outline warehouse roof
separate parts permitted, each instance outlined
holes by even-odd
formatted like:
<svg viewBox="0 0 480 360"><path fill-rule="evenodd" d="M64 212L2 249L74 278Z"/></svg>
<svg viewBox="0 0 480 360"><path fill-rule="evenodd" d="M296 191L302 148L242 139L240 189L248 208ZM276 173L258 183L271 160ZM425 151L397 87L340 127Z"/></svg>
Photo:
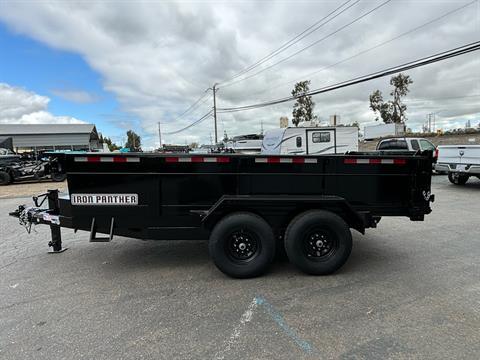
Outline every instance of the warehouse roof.
<svg viewBox="0 0 480 360"><path fill-rule="evenodd" d="M92 132L96 133L95 125L91 124L0 124L0 135L9 135L44 134L91 134Z"/></svg>

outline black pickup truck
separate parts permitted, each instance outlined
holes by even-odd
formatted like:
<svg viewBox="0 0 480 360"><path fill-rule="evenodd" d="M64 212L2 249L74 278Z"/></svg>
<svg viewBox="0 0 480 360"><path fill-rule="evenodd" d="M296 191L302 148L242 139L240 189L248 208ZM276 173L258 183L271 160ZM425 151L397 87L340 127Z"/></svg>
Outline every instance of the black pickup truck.
<svg viewBox="0 0 480 360"><path fill-rule="evenodd" d="M34 199L35 207L21 206L9 215L20 218L20 223L29 228L34 224L50 225L52 238L49 244L55 252L62 252L60 227L90 231L90 241L111 241L115 235L144 239L179 240L209 240L209 250L214 262L219 269L229 276L243 278L257 276L266 271L278 250L284 248L290 261L306 273L320 275L329 274L337 270L348 260L352 247L351 228L363 234L366 228L376 227L382 216L403 216L415 221L422 221L431 211L430 204L435 198L430 192L433 152L386 152L379 151L315 156L276 156L216 154L198 156L185 154L173 155L139 153L121 154L54 154L68 178L68 194L60 194L54 189ZM99 238L98 232L108 235ZM41 207L45 200L48 206Z"/></svg>

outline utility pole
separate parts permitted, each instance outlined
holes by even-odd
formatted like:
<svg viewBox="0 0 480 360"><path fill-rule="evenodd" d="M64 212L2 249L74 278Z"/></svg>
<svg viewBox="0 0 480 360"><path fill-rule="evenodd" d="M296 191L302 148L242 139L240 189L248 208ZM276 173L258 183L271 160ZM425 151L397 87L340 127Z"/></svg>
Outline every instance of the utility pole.
<svg viewBox="0 0 480 360"><path fill-rule="evenodd" d="M218 142L217 123L216 104L216 95L217 87L216 89L217 84L216 82L213 86L212 91L213 89L213 98L214 106L213 104L214 116L214 120L215 138L215 144L219 143Z"/></svg>
<svg viewBox="0 0 480 360"><path fill-rule="evenodd" d="M214 120L215 139L215 146L218 142L218 138L217 123L216 102L216 93L218 90L218 88L216 86L219 84L215 83L212 88L208 88L208 89L204 91L212 90L213 92L213 102Z"/></svg>
<svg viewBox="0 0 480 360"><path fill-rule="evenodd" d="M428 131L431 132L432 132L432 128L434 133L436 130L435 119L436 121L436 113L433 112L428 114L427 115ZM432 121L433 123L433 128L432 125Z"/></svg>
<svg viewBox="0 0 480 360"><path fill-rule="evenodd" d="M162 145L161 130L160 121L158 123L158 127L159 143L159 148L161 151Z"/></svg>

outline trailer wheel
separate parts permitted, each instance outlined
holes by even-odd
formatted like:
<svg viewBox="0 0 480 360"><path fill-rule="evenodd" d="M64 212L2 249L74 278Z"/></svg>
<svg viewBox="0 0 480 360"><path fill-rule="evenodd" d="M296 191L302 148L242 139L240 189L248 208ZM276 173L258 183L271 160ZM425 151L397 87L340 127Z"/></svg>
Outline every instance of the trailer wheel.
<svg viewBox="0 0 480 360"><path fill-rule="evenodd" d="M302 213L292 220L287 228L285 238L285 247L289 260L301 270L306 273L314 275L325 275L333 273L341 267L347 260L351 252L352 246L352 237L349 227L341 217L331 212L322 210L313 210Z"/></svg>
<svg viewBox="0 0 480 360"><path fill-rule="evenodd" d="M8 185L11 181L11 177L8 173L4 171L0 171L0 185Z"/></svg>
<svg viewBox="0 0 480 360"><path fill-rule="evenodd" d="M449 172L448 174L448 178L450 182L456 185L465 185L469 178L469 175L464 175L454 172Z"/></svg>
<svg viewBox="0 0 480 360"><path fill-rule="evenodd" d="M209 243L209 252L216 266L224 273L232 277L239 278L248 278L258 276L264 273L273 260L275 253L275 241L273 231L267 222L263 219L255 214L244 212L239 212L227 216L218 222L211 233Z"/></svg>

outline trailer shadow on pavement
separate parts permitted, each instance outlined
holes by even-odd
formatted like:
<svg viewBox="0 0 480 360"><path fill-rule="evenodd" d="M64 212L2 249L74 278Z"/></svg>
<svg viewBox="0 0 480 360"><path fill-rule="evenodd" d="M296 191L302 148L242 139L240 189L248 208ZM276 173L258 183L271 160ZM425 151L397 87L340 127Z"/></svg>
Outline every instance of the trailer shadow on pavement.
<svg viewBox="0 0 480 360"><path fill-rule="evenodd" d="M73 241L82 246L83 261L93 266L100 263L108 265L108 272L127 271L135 270L140 271L154 271L160 275L163 271L170 273L180 270L184 275L195 276L200 271L207 271L208 275L228 279L228 277L216 269L210 258L208 250L208 241L159 241L149 240L143 241L139 240L119 238L108 244L89 244L86 236L81 236L84 238ZM336 274L346 275L363 271L367 269L371 271L381 270L396 261L398 267L398 260L402 255L394 248L382 243L380 238L371 233L366 235L353 234L354 240L352 253L348 261ZM293 275L303 277L310 277L294 267L288 260L284 254L280 254L274 260L268 273L262 276L274 276L277 280L282 277L289 277ZM75 252L77 249L73 248L68 251ZM69 246L67 239L64 245Z"/></svg>

